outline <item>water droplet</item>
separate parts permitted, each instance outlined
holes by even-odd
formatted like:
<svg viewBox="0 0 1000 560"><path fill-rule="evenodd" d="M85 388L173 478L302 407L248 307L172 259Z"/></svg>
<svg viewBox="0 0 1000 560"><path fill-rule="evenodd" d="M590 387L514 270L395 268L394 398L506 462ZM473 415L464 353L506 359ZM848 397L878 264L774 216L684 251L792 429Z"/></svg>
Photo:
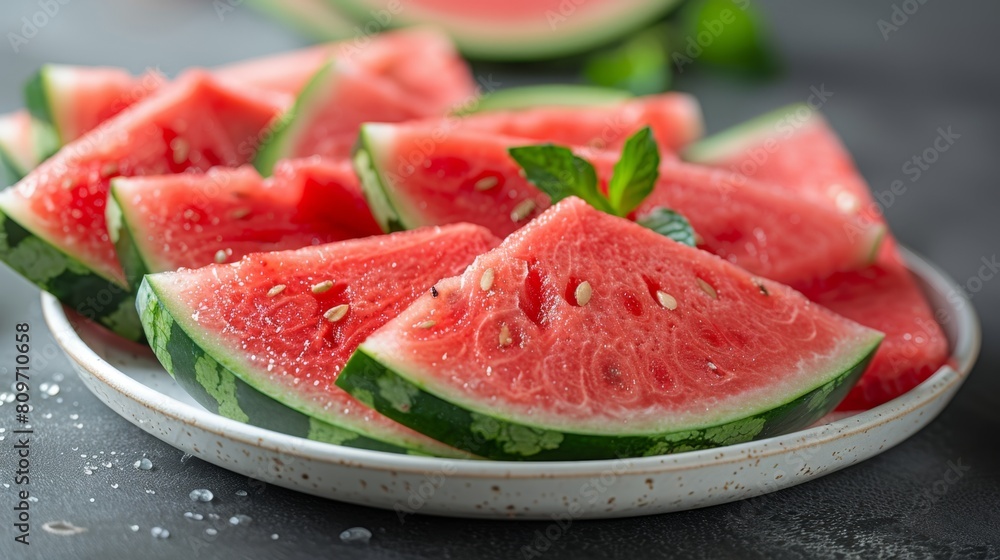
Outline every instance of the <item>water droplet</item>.
<svg viewBox="0 0 1000 560"><path fill-rule="evenodd" d="M214 494L210 490L206 489L196 489L189 492L189 497L192 501L201 502L211 502L214 498Z"/></svg>
<svg viewBox="0 0 1000 560"><path fill-rule="evenodd" d="M71 420L78 420L79 418L79 414L74 413L69 416Z"/></svg>
<svg viewBox="0 0 1000 560"><path fill-rule="evenodd" d="M217 530L213 528L209 528L205 530L205 533L210 536L214 536L218 534Z"/></svg>
<svg viewBox="0 0 1000 560"><path fill-rule="evenodd" d="M63 536L70 536L85 532L87 528L78 527L66 521L51 521L42 525L43 530L50 533Z"/></svg>
<svg viewBox="0 0 1000 560"><path fill-rule="evenodd" d="M202 514L190 512L185 512L183 517L196 521L200 521L204 519L204 517Z"/></svg>
<svg viewBox="0 0 1000 560"><path fill-rule="evenodd" d="M130 525L129 527L132 532L138 532L140 527L137 525Z"/></svg>
<svg viewBox="0 0 1000 560"><path fill-rule="evenodd" d="M150 489L147 489L146 488L145 493L153 495L157 494L156 493L155 491Z"/></svg>
<svg viewBox="0 0 1000 560"><path fill-rule="evenodd" d="M182 464L187 462L187 461L193 457L193 455L189 453L184 453L181 457L180 461Z"/></svg>
<svg viewBox="0 0 1000 560"><path fill-rule="evenodd" d="M151 535L155 538L160 539L164 539L169 538L170 532L166 529L159 527L153 527L151 530Z"/></svg>
<svg viewBox="0 0 1000 560"><path fill-rule="evenodd" d="M353 527L342 532L339 537L342 542L349 543L357 543L366 544L370 541L372 534L370 530L362 527Z"/></svg>
<svg viewBox="0 0 1000 560"><path fill-rule="evenodd" d="M270 538L273 540L277 540L279 539L279 535L275 533L276 534L272 534Z"/></svg>
<svg viewBox="0 0 1000 560"><path fill-rule="evenodd" d="M95 501L95 498L89 498L89 502L92 503L96 502Z"/></svg>
<svg viewBox="0 0 1000 560"><path fill-rule="evenodd" d="M152 470L153 466L152 462L147 458L143 458L138 460L133 464L134 468L141 470Z"/></svg>
<svg viewBox="0 0 1000 560"><path fill-rule="evenodd" d="M120 487L119 486L117 483L112 483L111 486L112 489L116 489Z"/></svg>
<svg viewBox="0 0 1000 560"><path fill-rule="evenodd" d="M252 518L246 515L242 514L236 514L229 519L229 523L234 526L241 525L248 525L252 520Z"/></svg>

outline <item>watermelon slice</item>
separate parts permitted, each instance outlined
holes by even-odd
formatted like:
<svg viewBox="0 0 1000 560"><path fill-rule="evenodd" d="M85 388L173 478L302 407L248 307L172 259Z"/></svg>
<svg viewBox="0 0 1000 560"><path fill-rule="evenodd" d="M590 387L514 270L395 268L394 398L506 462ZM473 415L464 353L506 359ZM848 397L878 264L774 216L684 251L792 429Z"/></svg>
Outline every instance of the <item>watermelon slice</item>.
<svg viewBox="0 0 1000 560"><path fill-rule="evenodd" d="M0 167L6 168L7 174L6 181L3 186L11 184L24 176L44 159L51 148L44 145L44 138L39 138L34 122L29 113L23 110L0 116Z"/></svg>
<svg viewBox="0 0 1000 560"><path fill-rule="evenodd" d="M812 424L837 405L861 374L882 338L881 334L833 314L785 286L756 277L709 254L678 243L630 222L600 212L572 197L554 207L475 262L462 276L446 279L362 343L337 380L336 384L378 411L429 436L475 454L494 459L569 460L651 455L732 444L790 432Z"/></svg>
<svg viewBox="0 0 1000 560"><path fill-rule="evenodd" d="M216 165L238 166L249 161L261 130L284 108L282 100L259 97L231 89L211 79L207 74L195 72L128 109L70 144L25 177L21 182L0 194L0 258L18 272L81 313L132 339L141 336L124 273L119 264L106 229L105 208L110 179L119 176L149 175L208 169Z"/></svg>
<svg viewBox="0 0 1000 560"><path fill-rule="evenodd" d="M292 251L251 254L236 263L147 276L137 297L145 331L158 358L201 403L231 418L266 426L272 417L299 413L333 426L342 436L336 443L355 446L387 445L438 455L455 455L456 451L418 434L361 405L332 383L358 343L430 288L440 278L461 272L476 256L494 247L498 241L483 228L464 224L348 241Z"/></svg>
<svg viewBox="0 0 1000 560"><path fill-rule="evenodd" d="M111 117L155 91L166 82L166 78L157 71L151 71L137 79L123 69L107 67L85 67L47 64L41 67L25 86L26 105L37 120L51 127L60 146L73 141Z"/></svg>
<svg viewBox="0 0 1000 560"><path fill-rule="evenodd" d="M863 410L884 403L908 391L932 375L948 360L948 342L921 290L903 263L890 240L880 253L876 264L863 270L838 274L818 282L796 283L795 287L813 300L855 321L884 332L886 336L869 369L841 405L842 410ZM794 106L776 111L691 146L685 153L685 158L738 171L800 196L818 197L839 210L870 223L884 223L882 213L840 139L821 115L805 106Z"/></svg>
<svg viewBox="0 0 1000 560"><path fill-rule="evenodd" d="M112 180L108 224L129 284L137 287L145 274L236 261L249 253L298 248L382 233L366 205L356 178L348 162L305 161L282 162L275 177L264 180L252 167L211 169L207 174L183 174L116 179Z"/></svg>
<svg viewBox="0 0 1000 560"><path fill-rule="evenodd" d="M680 93L669 93L625 100L617 103L602 103L583 105L554 105L510 111L486 111L467 116L455 122L430 120L419 124L441 128L483 132L549 141L555 143L587 147L599 150L620 148L630 136L645 126L651 126L660 149L672 153L680 150L701 136L703 127L700 105L691 95Z"/></svg>
<svg viewBox="0 0 1000 560"><path fill-rule="evenodd" d="M440 27L449 33L464 53L476 58L506 60L541 59L581 52L622 36L664 15L678 4L678 0L510 0L503 2L471 2L459 0L409 0L402 2L391 0L333 0L337 8L361 22L380 25L401 26L429 23Z"/></svg>
<svg viewBox="0 0 1000 560"><path fill-rule="evenodd" d="M455 130L441 137L436 128L420 125L365 124L354 161L375 216L386 230L460 222L477 223L504 237L549 206L549 199L520 175L520 168L507 153L509 147L538 143L534 140ZM837 271L857 269L871 262L885 228L877 224L857 224L853 219L814 202L787 195L732 174L708 168L667 160L661 164L659 185L639 212L640 216L656 206L669 207L685 215L701 237L700 246L757 274L782 282L822 277ZM599 177L609 178L617 153L580 151L596 165Z"/></svg>
<svg viewBox="0 0 1000 560"><path fill-rule="evenodd" d="M269 175L278 160L316 155L333 159L349 157L361 124L365 122L396 122L445 114L475 97L475 88L467 68L446 39L436 33L418 30L387 35L362 50L347 44L341 54L319 70L302 90L292 109L278 121L259 153L255 165L265 175ZM412 60L421 60L418 68Z"/></svg>

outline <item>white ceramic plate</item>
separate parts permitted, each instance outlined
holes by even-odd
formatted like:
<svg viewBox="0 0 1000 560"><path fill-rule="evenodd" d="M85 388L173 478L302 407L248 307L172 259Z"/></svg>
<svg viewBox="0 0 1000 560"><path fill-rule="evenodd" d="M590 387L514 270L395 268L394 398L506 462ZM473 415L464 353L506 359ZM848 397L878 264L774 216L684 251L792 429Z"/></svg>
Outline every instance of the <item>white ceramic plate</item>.
<svg viewBox="0 0 1000 560"><path fill-rule="evenodd" d="M572 519L622 517L692 509L748 498L789 487L863 461L907 439L937 416L966 378L979 352L980 334L976 314L953 281L924 260L907 252L910 268L921 280L935 310L943 310L943 325L951 342L953 361L911 392L871 411L830 420L789 435L716 449L654 457L604 461L515 463L438 459L368 451L315 442L232 421L205 410L186 395L145 348L122 341L76 315L66 313L57 300L46 294L42 297L43 313L54 335L91 391L113 410L147 432L177 448L222 467L273 484L319 496L408 513L497 518Z"/></svg>

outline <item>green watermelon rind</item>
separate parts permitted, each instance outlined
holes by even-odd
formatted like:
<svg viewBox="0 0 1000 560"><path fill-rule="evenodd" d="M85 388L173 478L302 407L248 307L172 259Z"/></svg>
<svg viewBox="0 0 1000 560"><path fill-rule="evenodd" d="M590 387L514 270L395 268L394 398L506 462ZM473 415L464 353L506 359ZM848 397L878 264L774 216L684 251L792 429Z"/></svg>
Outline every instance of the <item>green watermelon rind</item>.
<svg viewBox="0 0 1000 560"><path fill-rule="evenodd" d="M337 12L328 0L295 0L290 2L286 0L248 0L248 4L257 10L281 20L295 27L313 39L320 41L326 41L343 39L349 37L355 30L353 22ZM312 2L311 6L304 6Z"/></svg>
<svg viewBox="0 0 1000 560"><path fill-rule="evenodd" d="M379 9L361 0L331 0L334 6L346 15L355 19L361 28L370 23L389 28L404 27L416 24L432 24L448 33L463 54L476 59L510 61L539 60L577 54L608 43L663 17L680 4L680 0L653 0L639 3L630 9L616 10L616 18L607 18L583 28L573 29L568 33L560 30L560 25L547 18L549 28L546 33L538 33L531 37L513 37L503 40L490 34L484 34L481 30L495 31L502 24L494 19L486 19L478 26L469 21L455 22L450 26L441 21L414 21L408 18L405 7L397 13ZM537 16L572 21L576 8L583 2L563 2L569 7L564 15L552 10ZM514 30L523 29L523 22L511 21L507 26ZM377 18L376 14L388 16L387 20Z"/></svg>
<svg viewBox="0 0 1000 560"><path fill-rule="evenodd" d="M148 264L135 240L133 231L132 221L123 209L116 184L119 179L112 179L110 186L106 209L106 222L109 234L129 286L134 288L140 285L145 275L154 271Z"/></svg>
<svg viewBox="0 0 1000 560"><path fill-rule="evenodd" d="M39 162L54 154L65 142L55 117L52 105L53 96L50 94L49 81L50 66L44 65L24 84L24 96L26 108L32 117L35 137L36 150L40 158Z"/></svg>
<svg viewBox="0 0 1000 560"><path fill-rule="evenodd" d="M339 375L336 384L378 412L430 437L488 459L548 461L607 459L625 457L658 455L726 446L784 434L808 427L834 409L861 377L874 355L882 339L878 335L838 374L818 386L771 409L716 425L667 433L645 434L605 434L579 433L516 422L491 412L489 404L459 404L444 399L412 379L405 371L388 366L362 344Z"/></svg>
<svg viewBox="0 0 1000 560"><path fill-rule="evenodd" d="M243 374L233 361L226 358L226 353L205 342L208 333L195 333L176 319L177 314L171 310L167 299L160 296L153 281L147 276L139 286L136 304L144 330L154 353L163 366L193 398L208 409L225 417L260 427L309 439L351 447L399 453L454 458L469 458L468 454L443 445L421 448L404 442L387 440L344 423L338 423L336 413L329 413L323 419L302 409L306 407L276 400L262 384Z"/></svg>
<svg viewBox="0 0 1000 560"><path fill-rule="evenodd" d="M545 84L502 89L482 96L471 110L460 112L461 115L498 110L517 110L552 106L573 107L606 106L624 102L634 97L629 91L610 88L570 84Z"/></svg>
<svg viewBox="0 0 1000 560"><path fill-rule="evenodd" d="M0 259L15 271L85 317L95 321L128 340L143 341L143 333L134 305L134 294L125 287L94 272L78 260L62 251L27 229L7 215L4 198L0 197Z"/></svg>
<svg viewBox="0 0 1000 560"><path fill-rule="evenodd" d="M398 209L401 205L392 198L393 189L388 187L384 173L379 169L382 167L380 153L375 146L385 146L383 141L373 142L372 137L379 130L389 130L377 124L363 124L359 133L358 142L352 160L366 200L374 218L384 232L390 233L419 227L419 224L404 217Z"/></svg>
<svg viewBox="0 0 1000 560"><path fill-rule="evenodd" d="M801 110L809 111L810 119L819 117L819 113L803 102L778 108L691 144L682 151L682 157L685 161L707 165L718 164L742 153L751 146L773 139L777 140L782 133L778 129L778 124ZM801 122L798 127L805 126Z"/></svg>
<svg viewBox="0 0 1000 560"><path fill-rule="evenodd" d="M268 133L259 146L253 164L260 174L265 177L272 175L275 166L280 160L292 157L301 135L312 123L312 116L316 107L322 107L329 97L330 91L336 86L338 79L335 71L335 63L331 61L320 68L310 79L299 94L292 106L268 125Z"/></svg>

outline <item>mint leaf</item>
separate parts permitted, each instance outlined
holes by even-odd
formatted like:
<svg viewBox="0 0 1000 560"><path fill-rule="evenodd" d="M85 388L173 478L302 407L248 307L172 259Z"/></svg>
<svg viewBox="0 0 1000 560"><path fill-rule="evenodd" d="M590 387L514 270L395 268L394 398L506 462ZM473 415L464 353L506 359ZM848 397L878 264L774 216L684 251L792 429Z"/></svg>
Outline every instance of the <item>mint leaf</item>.
<svg viewBox="0 0 1000 560"><path fill-rule="evenodd" d="M570 149L552 144L509 148L508 153L523 168L527 180L549 196L554 204L569 196L577 196L599 210L614 214L613 209L600 192L594 167L587 161L574 155Z"/></svg>
<svg viewBox="0 0 1000 560"><path fill-rule="evenodd" d="M682 215L672 210L661 207L656 207L648 213L638 219L637 223L645 227L685 245L696 246L695 233L689 221Z"/></svg>
<svg viewBox="0 0 1000 560"><path fill-rule="evenodd" d="M624 217L637 207L652 191L658 177L658 168L660 161L659 151L651 129L647 126L637 132L628 139L623 149L621 157L614 167L614 172L608 187L608 198L617 215Z"/></svg>

